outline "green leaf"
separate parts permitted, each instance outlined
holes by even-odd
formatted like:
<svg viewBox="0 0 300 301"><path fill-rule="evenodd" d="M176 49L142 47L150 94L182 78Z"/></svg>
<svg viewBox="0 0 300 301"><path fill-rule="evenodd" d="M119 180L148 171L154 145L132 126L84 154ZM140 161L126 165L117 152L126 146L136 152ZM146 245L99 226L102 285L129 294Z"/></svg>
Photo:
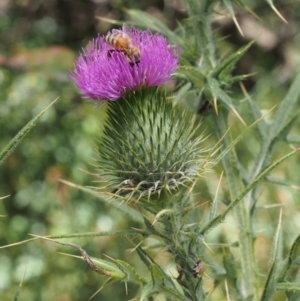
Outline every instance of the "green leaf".
<svg viewBox="0 0 300 301"><path fill-rule="evenodd" d="M221 85L219 81L210 76L208 77L207 78L207 87L208 87L213 98L218 100L226 107L233 112L240 121L245 125L245 123L235 108L234 104L233 104L232 100L228 95L221 87Z"/></svg>
<svg viewBox="0 0 300 301"><path fill-rule="evenodd" d="M287 21L281 14L274 5L273 2L273 0L266 0L266 1L270 6L272 9L279 17L283 22L288 23Z"/></svg>
<svg viewBox="0 0 300 301"><path fill-rule="evenodd" d="M50 107L56 102L58 98L56 98L49 106L42 111L35 117L22 128L18 133L7 145L0 153L0 166L5 160L14 150L24 138L33 128L36 124L37 122Z"/></svg>
<svg viewBox="0 0 300 301"><path fill-rule="evenodd" d="M164 286L167 287L175 288L175 286L173 282L171 280L165 273L157 264L153 263L151 263L150 268L151 275L153 284L153 286L164 287Z"/></svg>
<svg viewBox="0 0 300 301"><path fill-rule="evenodd" d="M260 109L250 96L246 93L246 98L249 104L254 120L257 120L262 118L262 115ZM258 123L257 128L262 140L263 140L267 137L269 129L269 125L263 120L262 119L260 123Z"/></svg>
<svg viewBox="0 0 300 301"><path fill-rule="evenodd" d="M126 274L121 271L115 263L101 259L91 258L83 248L78 245L74 243L63 242L48 238L48 237L34 235L37 237L41 239L53 242L64 246L71 247L79 251L81 255L82 256L79 256L69 255L76 258L79 258L86 262L86 263L91 269L99 274L104 275L110 278L113 278L119 280L123 280L126 276Z"/></svg>
<svg viewBox="0 0 300 301"><path fill-rule="evenodd" d="M96 265L96 266L109 273L111 278L115 279L120 281L125 279L126 275L114 262L109 261L101 259L95 258L91 258L92 260ZM80 256L81 258L83 257L81 256Z"/></svg>
<svg viewBox="0 0 300 301"><path fill-rule="evenodd" d="M250 75L248 74L242 74L244 75L240 75L234 76L230 75L226 78L220 78L220 80L224 81L228 86L237 82L241 82L250 77Z"/></svg>
<svg viewBox="0 0 300 301"><path fill-rule="evenodd" d="M282 218L282 211L280 211L280 215L277 228L273 241L271 249L270 260L271 264L276 261L276 262L280 262L283 260L282 255L283 244L282 239L282 226L281 222Z"/></svg>
<svg viewBox="0 0 300 301"><path fill-rule="evenodd" d="M286 139L287 139L287 142L291 144L294 143L300 143L300 135L295 134L292 134L288 135Z"/></svg>
<svg viewBox="0 0 300 301"><path fill-rule="evenodd" d="M138 247L137 246L136 250L139 256L142 261L147 267L148 268L150 269L151 264L153 261L149 256L142 248Z"/></svg>
<svg viewBox="0 0 300 301"><path fill-rule="evenodd" d="M49 238L54 239L73 238L93 237L112 236L117 236L115 237L122 236L129 236L133 235L135 236L140 234L141 235L148 235L143 231L141 231L132 229L130 230L122 230L112 231L92 232L72 233L72 234L52 235L46 237Z"/></svg>
<svg viewBox="0 0 300 301"><path fill-rule="evenodd" d="M266 178L266 182L267 181L274 184L285 186L290 186L292 185L285 180L278 178L270 176L267 176Z"/></svg>
<svg viewBox="0 0 300 301"><path fill-rule="evenodd" d="M178 291L177 291L175 286L173 282L169 276L156 264L152 262L150 269L151 274L152 278L152 282L153 292L161 292L163 293L172 300L176 300L187 301L189 300Z"/></svg>
<svg viewBox="0 0 300 301"><path fill-rule="evenodd" d="M235 16L235 12L232 4L232 1L228 0L223 0L223 2L225 6L229 12L229 13L231 16L238 30L243 37L243 33L239 25Z"/></svg>
<svg viewBox="0 0 300 301"><path fill-rule="evenodd" d="M226 58L222 60L220 64L216 66L210 75L213 79L219 77L219 79L226 82L227 80L231 78L230 74L236 65L236 63L240 60L247 50L251 47L254 42L250 42L245 46L241 48L237 51Z"/></svg>
<svg viewBox="0 0 300 301"><path fill-rule="evenodd" d="M148 283L148 280L137 273L135 269L127 263L121 260L115 260L115 262L118 267L122 272L126 274L127 279L125 280L129 281L134 282L134 283L143 285Z"/></svg>
<svg viewBox="0 0 300 301"><path fill-rule="evenodd" d="M281 127L280 131L277 132L276 136L274 136L271 142L269 147L270 151L270 155L271 154L273 149L278 141L282 141L282 140L286 141L286 138L288 134L291 130L294 124L297 120L299 116L298 117L298 114L294 116L284 125L286 126L282 127Z"/></svg>
<svg viewBox="0 0 300 301"><path fill-rule="evenodd" d="M298 257L298 253L299 251L298 249L300 245L300 234L295 240L290 250L289 255L287 261L278 278L278 282L284 282L291 267L294 260Z"/></svg>
<svg viewBox="0 0 300 301"><path fill-rule="evenodd" d="M287 94L283 100L282 100L278 109L274 117L270 133L271 138L273 139L279 135L279 133L283 131L283 130L291 119L291 116L295 116L295 111L298 111L297 107L300 94L300 71L294 80Z"/></svg>
<svg viewBox="0 0 300 301"><path fill-rule="evenodd" d="M274 293L275 293L276 275L278 271L278 266L281 264L282 260L282 250L283 246L282 239L282 226L281 222L282 216L282 212L281 210L278 225L273 241L270 257L270 268L261 299L261 301L265 301L272 300Z"/></svg>
<svg viewBox="0 0 300 301"><path fill-rule="evenodd" d="M185 76L194 86L199 87L203 87L206 78L204 74L197 68L190 66L182 66L177 69L173 76L182 78L182 76Z"/></svg>
<svg viewBox="0 0 300 301"><path fill-rule="evenodd" d="M228 207L222 214L220 214L214 219L204 226L200 232L200 236L205 234L210 230L218 225L225 220L226 217L231 210L242 200L245 195L257 185L260 181L264 179L266 175L267 175L278 165L296 153L300 151L300 147L299 149L294 150L281 158L272 164L259 174L244 190Z"/></svg>
<svg viewBox="0 0 300 301"><path fill-rule="evenodd" d="M277 290L291 290L300 291L300 285L299 283L285 282L278 282L280 283L276 283L275 288Z"/></svg>
<svg viewBox="0 0 300 301"><path fill-rule="evenodd" d="M220 185L222 178L222 173L221 175L216 192L214 196L214 198L211 204L210 209L209 217L209 221L211 221L217 216L218 208L218 193Z"/></svg>
<svg viewBox="0 0 300 301"><path fill-rule="evenodd" d="M269 159L271 155L271 147L274 147L273 139L277 140L277 138L284 130L288 123L292 120L291 116L295 116L295 111L297 111L297 104L300 94L300 87L299 83L300 79L300 72L299 72L292 84L288 92L285 97L282 101L276 113L267 135L266 139L264 139L261 148L260 153L255 163L251 172L251 179L254 179L260 172L269 162Z"/></svg>

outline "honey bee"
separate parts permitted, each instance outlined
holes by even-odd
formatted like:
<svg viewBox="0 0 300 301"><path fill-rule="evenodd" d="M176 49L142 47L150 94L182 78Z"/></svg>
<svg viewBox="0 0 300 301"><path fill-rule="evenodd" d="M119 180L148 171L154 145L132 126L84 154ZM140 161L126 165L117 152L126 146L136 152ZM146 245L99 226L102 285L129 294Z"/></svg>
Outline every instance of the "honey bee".
<svg viewBox="0 0 300 301"><path fill-rule="evenodd" d="M127 60L131 66L132 66L139 63L140 61L140 50L138 46L133 45L132 40L129 34L124 32L120 30L113 30L112 33L107 34L105 38L105 42L109 45L113 46L115 49L108 50L108 54L107 52L108 57L111 57L111 53L115 51L119 52L123 52Z"/></svg>

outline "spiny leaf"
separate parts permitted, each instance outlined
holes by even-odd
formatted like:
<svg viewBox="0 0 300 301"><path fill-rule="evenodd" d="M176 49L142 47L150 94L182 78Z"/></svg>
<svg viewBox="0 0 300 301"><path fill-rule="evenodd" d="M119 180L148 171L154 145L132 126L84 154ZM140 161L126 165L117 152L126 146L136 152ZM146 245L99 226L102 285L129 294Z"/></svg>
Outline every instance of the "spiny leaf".
<svg viewBox="0 0 300 301"><path fill-rule="evenodd" d="M54 239L73 238L94 237L111 236L125 236L140 235L144 235L145 233L144 231L140 231L132 229L130 230L122 230L112 231L92 232L72 233L72 234L52 235L46 237L49 238Z"/></svg>
<svg viewBox="0 0 300 301"><path fill-rule="evenodd" d="M35 117L24 126L18 133L7 145L0 153L0 166L4 161L14 150L24 138L28 132L30 132L36 124L37 122L48 109L56 102L58 98L56 98L49 106L42 111Z"/></svg>
<svg viewBox="0 0 300 301"><path fill-rule="evenodd" d="M207 79L207 87L209 88L211 95L212 93L213 98L218 100L223 104L236 115L237 118L246 126L245 122L244 121L235 108L234 104L233 104L231 99L223 89L222 89L220 84L216 79L209 76Z"/></svg>
<svg viewBox="0 0 300 301"><path fill-rule="evenodd" d="M135 236L137 235L148 236L148 233L138 230L131 229L133 230L121 230L113 231L93 232L88 232L76 233L68 234L54 235L46 236L46 238L53 239L74 238L91 237L112 236L129 236L133 235ZM4 246L1 246L0 249L2 249L19 245L23 244L39 239L39 237L34 237L36 238L33 238L22 241Z"/></svg>
<svg viewBox="0 0 300 301"><path fill-rule="evenodd" d="M271 249L270 260L271 263L276 262L274 261L278 262L282 261L282 250L283 246L282 239L282 210L280 210L280 214L277 228L273 241Z"/></svg>
<svg viewBox="0 0 300 301"><path fill-rule="evenodd" d="M238 5L244 9L257 19L261 21L261 18L251 9L250 8L250 7L245 4L243 0L235 0L235 1L237 4Z"/></svg>
<svg viewBox="0 0 300 301"><path fill-rule="evenodd" d="M153 263L151 263L150 268L153 285L153 286L157 286L161 287L166 286L166 287L175 288L174 284L171 280L165 273L157 264Z"/></svg>
<svg viewBox="0 0 300 301"><path fill-rule="evenodd" d="M190 66L182 66L177 69L178 70L174 73L174 77L179 77L183 75L195 86L198 87L203 87L205 79L206 79L205 75L197 68Z"/></svg>
<svg viewBox="0 0 300 301"><path fill-rule="evenodd" d="M272 298L275 292L275 289L276 275L278 271L278 267L282 260L282 249L283 245L282 240L282 231L281 227L282 211L281 209L278 225L273 242L271 250L270 259L270 268L266 282L261 299L261 301L264 301L273 300L269 298Z"/></svg>
<svg viewBox="0 0 300 301"><path fill-rule="evenodd" d="M256 103L254 102L246 90L246 89L241 81L240 84L240 86L249 104L254 120L260 120L262 121L257 125L258 131L263 141L266 138L269 130L269 127L264 120L261 120L261 119L262 115L260 110Z"/></svg>
<svg viewBox="0 0 300 301"><path fill-rule="evenodd" d="M217 216L217 212L218 208L217 209L218 199L218 193L219 189L223 174L223 172L222 172L215 194L214 198L210 207L209 221L211 221Z"/></svg>
<svg viewBox="0 0 300 301"><path fill-rule="evenodd" d="M116 279L111 278L107 278L104 282L102 286L87 300L90 300L95 296L107 285L117 281Z"/></svg>
<svg viewBox="0 0 300 301"><path fill-rule="evenodd" d="M277 139L278 136L286 126L292 115L295 116L294 114L297 109L297 104L300 94L300 87L299 83L300 79L300 72L299 72L292 84L288 92L285 97L281 102L279 107L276 113L267 135L262 144L259 156L258 156L251 172L251 179L254 179L260 172L268 163L271 153L270 147L274 146L273 139Z"/></svg>
<svg viewBox="0 0 300 301"><path fill-rule="evenodd" d="M13 247L15 246L24 244L38 239L39 238L34 237L36 238L33 238L21 241L7 245L1 246L0 249L4 249L6 248Z"/></svg>
<svg viewBox="0 0 300 301"><path fill-rule="evenodd" d="M232 285L236 288L237 293L239 293L240 289L239 289L237 280L238 278L239 268L236 260L232 253L230 248L224 248L223 255L223 263L226 270L226 280L229 280ZM243 299L239 296L240 298L238 299Z"/></svg>
<svg viewBox="0 0 300 301"><path fill-rule="evenodd" d="M291 115L294 114L297 109L297 104L299 99L300 93L300 71L294 80L288 92L285 97L281 102L279 107L274 117L270 133L271 138L277 137L278 135L286 125L291 118Z"/></svg>
<svg viewBox="0 0 300 301"><path fill-rule="evenodd" d="M278 165L282 162L290 157L296 153L300 151L300 147L299 149L294 150L281 158L272 164L259 174L252 183L250 183L238 197L232 202L230 204L227 209L223 213L219 215L214 219L206 225L204 226L200 232L200 234L205 234L209 230L215 227L221 223L223 221L224 221L229 212L239 203L248 192L252 189L268 174Z"/></svg>
<svg viewBox="0 0 300 301"><path fill-rule="evenodd" d="M167 296L172 300L176 300L187 301L188 299L177 291L174 284L170 278L157 264L153 263L152 263L150 268L152 279L152 285L154 292L158 291L163 293Z"/></svg>
<svg viewBox="0 0 300 301"><path fill-rule="evenodd" d="M288 23L287 21L281 14L274 5L273 2L273 0L266 0L267 2L275 13L276 13L283 22Z"/></svg>
<svg viewBox="0 0 300 301"><path fill-rule="evenodd" d="M288 143L300 143L300 135L294 134L290 134L292 135L288 135L287 140Z"/></svg>
<svg viewBox="0 0 300 301"><path fill-rule="evenodd" d="M243 37L244 35L239 25L235 16L234 7L233 9L232 2L228 0L223 0L223 2L226 8L228 9L229 13L231 16L238 30Z"/></svg>
<svg viewBox="0 0 300 301"><path fill-rule="evenodd" d="M153 261L149 256L142 248L138 247L137 246L136 250L140 258L145 265L149 268L150 268L151 264Z"/></svg>
<svg viewBox="0 0 300 301"><path fill-rule="evenodd" d="M149 281L147 279L138 274L136 270L126 262L125 262L121 260L116 260L114 261L118 267L122 272L126 274L127 280L133 282L137 284L145 284Z"/></svg>
<svg viewBox="0 0 300 301"><path fill-rule="evenodd" d="M117 265L109 261L104 260L100 259L92 259L83 248L78 245L74 243L61 242L56 240L41 236L35 235L33 236L35 236L42 239L53 242L57 244L74 248L78 250L81 254L81 256L71 256L73 257L80 258L84 260L91 269L99 274L118 279L118 280L122 280L125 278L126 274L123 273L117 266ZM68 255L70 254L66 254L64 255Z"/></svg>
<svg viewBox="0 0 300 301"><path fill-rule="evenodd" d="M278 278L278 282L284 282L285 278L286 278L289 271L292 265L294 259L296 259L298 255L297 253L300 245L300 234L295 240L290 250L288 258L286 263L279 277Z"/></svg>
<svg viewBox="0 0 300 301"><path fill-rule="evenodd" d="M285 180L270 176L267 176L266 178L266 182L267 181L274 184L285 186L290 186L292 185Z"/></svg>
<svg viewBox="0 0 300 301"><path fill-rule="evenodd" d="M227 84L225 85L230 85L237 82L241 82L257 73L252 73L250 74L245 74L234 76L230 75L228 78L224 79L222 77L222 80Z"/></svg>
<svg viewBox="0 0 300 301"><path fill-rule="evenodd" d="M254 42L250 42L245 46L241 48L240 49L223 60L221 62L219 65L217 65L210 75L213 79L219 77L221 81L222 80L226 81L236 64L241 58L247 50L251 47Z"/></svg>
<svg viewBox="0 0 300 301"><path fill-rule="evenodd" d="M270 153L271 154L273 149L278 141L286 140L286 138L288 134L291 130L295 122L298 120L299 116L298 114L295 114L285 125L284 127L281 127L280 131L278 131L276 136L274 136L271 142L269 147Z"/></svg>
<svg viewBox="0 0 300 301"><path fill-rule="evenodd" d="M291 290L300 291L300 285L299 283L285 282L280 282L275 284L275 289L278 290Z"/></svg>

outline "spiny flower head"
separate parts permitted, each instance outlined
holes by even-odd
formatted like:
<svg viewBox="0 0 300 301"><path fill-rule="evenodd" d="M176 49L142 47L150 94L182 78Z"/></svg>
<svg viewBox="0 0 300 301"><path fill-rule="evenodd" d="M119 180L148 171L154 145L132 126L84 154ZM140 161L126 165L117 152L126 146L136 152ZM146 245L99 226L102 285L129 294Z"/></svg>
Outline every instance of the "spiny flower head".
<svg viewBox="0 0 300 301"><path fill-rule="evenodd" d="M158 86L167 82L178 66L178 55L179 51L173 48L161 34L152 34L150 30L142 31L132 27L130 28L123 27L121 30L114 30L105 37L101 36L91 41L86 51L83 52L76 61L75 68L71 74L72 78L84 96L96 100L102 100L104 99L113 101L123 97L126 92L136 90L140 87ZM119 39L127 40L127 44L118 43Z"/></svg>
<svg viewBox="0 0 300 301"><path fill-rule="evenodd" d="M127 93L121 101L107 103L108 114L101 142L98 149L98 156L96 166L100 173L102 184L106 184L104 189L122 197L129 201L133 201L158 197L164 189L173 195L181 188L191 189L201 173L207 171L207 150L203 146L203 137L196 135L197 128L192 120L187 119L187 113L175 107L166 99L167 95L163 89L157 88L140 89L133 93Z"/></svg>

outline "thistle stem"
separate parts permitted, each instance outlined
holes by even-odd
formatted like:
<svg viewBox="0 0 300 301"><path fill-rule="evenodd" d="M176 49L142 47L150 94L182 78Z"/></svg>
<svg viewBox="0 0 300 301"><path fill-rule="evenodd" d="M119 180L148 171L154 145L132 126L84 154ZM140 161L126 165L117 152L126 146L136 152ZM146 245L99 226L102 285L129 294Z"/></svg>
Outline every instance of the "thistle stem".
<svg viewBox="0 0 300 301"><path fill-rule="evenodd" d="M239 289L241 294L245 299L251 295L255 296L253 300L258 300L258 295L256 261L254 251L254 238L252 232L252 228L250 211L247 207L245 198L234 210L234 214L239 228L239 236L242 273L241 277L242 281ZM231 199L235 199L243 190L244 186L239 175L237 157L233 148L222 160L227 180ZM219 140L224 136L227 129L225 112L221 111L218 116L215 116L214 120L217 127L216 129ZM222 141L223 149L230 144L230 139L227 135Z"/></svg>

